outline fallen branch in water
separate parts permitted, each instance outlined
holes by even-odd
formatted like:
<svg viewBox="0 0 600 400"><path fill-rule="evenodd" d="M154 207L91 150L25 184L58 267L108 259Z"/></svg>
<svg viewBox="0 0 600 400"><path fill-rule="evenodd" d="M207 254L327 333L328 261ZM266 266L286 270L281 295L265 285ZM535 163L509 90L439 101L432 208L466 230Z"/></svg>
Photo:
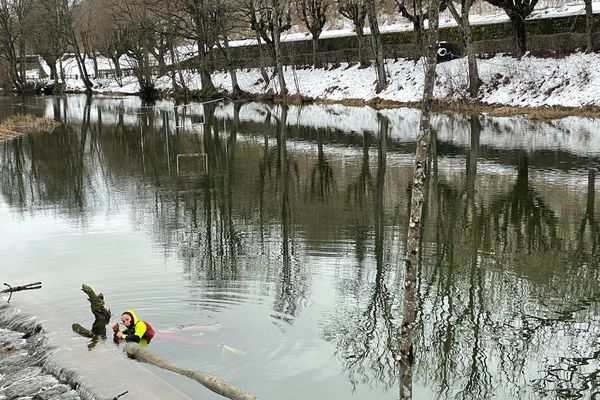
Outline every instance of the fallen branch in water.
<svg viewBox="0 0 600 400"><path fill-rule="evenodd" d="M121 397L129 393L130 392L126 391L114 397L112 400L117 400Z"/></svg>
<svg viewBox="0 0 600 400"><path fill-rule="evenodd" d="M182 368L141 347L136 343L127 343L125 349L129 357L141 360L167 370L180 374L189 378L195 380L210 390L220 395L233 400L259 400L259 398L253 395L243 391L224 379L218 377L204 372Z"/></svg>
<svg viewBox="0 0 600 400"><path fill-rule="evenodd" d="M7 303L10 303L11 297L12 299L12 294L15 292L26 290L30 290L39 289L43 286L41 282L33 282L35 283L30 283L25 285L13 287L10 285L6 283L3 284L9 288L1 291L0 290L0 294L6 293L10 293Z"/></svg>
<svg viewBox="0 0 600 400"><path fill-rule="evenodd" d="M86 284L82 284L82 291L88 296L88 300L90 303L90 308L96 319L106 320L109 321L111 316L110 310L105 307L104 297L102 293L96 294L92 288Z"/></svg>
<svg viewBox="0 0 600 400"><path fill-rule="evenodd" d="M94 338L98 336L102 337L106 337L106 326L109 322L111 315L110 310L105 307L104 297L102 293L96 294L92 288L86 284L82 284L82 291L88 296L88 300L90 304L90 308L95 318L90 331L77 323L72 323L72 330L76 333L88 338Z"/></svg>
<svg viewBox="0 0 600 400"><path fill-rule="evenodd" d="M79 324L77 323L73 323L72 326L72 330L76 333L80 334L82 336L90 338L94 338L96 335L91 331L85 328Z"/></svg>

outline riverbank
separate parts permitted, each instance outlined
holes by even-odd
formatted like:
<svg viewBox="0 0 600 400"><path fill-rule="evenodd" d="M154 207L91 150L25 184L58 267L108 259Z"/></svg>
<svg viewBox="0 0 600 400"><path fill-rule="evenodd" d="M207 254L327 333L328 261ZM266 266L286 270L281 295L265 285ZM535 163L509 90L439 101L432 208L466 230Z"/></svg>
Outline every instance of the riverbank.
<svg viewBox="0 0 600 400"><path fill-rule="evenodd" d="M600 100L597 95L600 85L600 71L594 66L600 64L600 54L575 53L563 58L541 58L527 55L520 59L505 55L496 55L487 59L479 59L479 71L482 84L476 101L469 99L466 57L438 64L435 94L438 109L467 112L488 112L500 115L529 114L539 118L556 118L567 115L600 116ZM366 68L345 64L335 67L316 69L311 68L299 69L287 68L284 73L289 95L286 101L297 103L309 102L354 105L369 105L377 108L418 106L422 98L424 70L423 60L418 61L400 59L386 61L386 69L389 80L389 86L378 94L375 90L375 71L373 66ZM267 99L282 101L276 95L281 91L276 78L265 84L258 69L237 70L238 85L250 98L263 100ZM123 77L120 83L113 79L98 79L94 89L96 93L113 94L136 94L140 88L135 77ZM212 79L218 91L228 93L232 91L231 79L228 72L214 72ZM155 84L160 93L167 96L173 96L172 78L166 76L156 77ZM181 75L191 93L201 91L200 80L196 73L185 71ZM72 79L66 82L68 92L82 92L84 88L80 81Z"/></svg>

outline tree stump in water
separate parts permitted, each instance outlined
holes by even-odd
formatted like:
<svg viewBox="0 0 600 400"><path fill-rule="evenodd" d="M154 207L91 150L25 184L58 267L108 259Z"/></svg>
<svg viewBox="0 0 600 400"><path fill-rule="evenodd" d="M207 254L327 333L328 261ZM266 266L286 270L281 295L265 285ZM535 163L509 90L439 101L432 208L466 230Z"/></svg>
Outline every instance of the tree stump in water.
<svg viewBox="0 0 600 400"><path fill-rule="evenodd" d="M97 320L103 320L110 321L111 313L109 309L106 309L103 295L102 293L96 294L91 287L85 284L82 284L82 291L87 294L90 305L91 310Z"/></svg>
<svg viewBox="0 0 600 400"><path fill-rule="evenodd" d="M218 377L201 371L187 369L179 367L146 349L141 347L136 343L127 343L125 349L129 357L135 358L157 366L164 369L180 374L189 378L195 380L210 390L220 395L233 400L259 400L259 398L253 395L243 391L224 379Z"/></svg>
<svg viewBox="0 0 600 400"><path fill-rule="evenodd" d="M97 336L106 337L106 325L110 322L111 312L105 306L104 298L102 293L96 294L92 288L86 284L82 284L82 291L87 294L91 310L95 318L91 331L85 328L79 324L75 323L71 326L73 331L85 337L93 338Z"/></svg>

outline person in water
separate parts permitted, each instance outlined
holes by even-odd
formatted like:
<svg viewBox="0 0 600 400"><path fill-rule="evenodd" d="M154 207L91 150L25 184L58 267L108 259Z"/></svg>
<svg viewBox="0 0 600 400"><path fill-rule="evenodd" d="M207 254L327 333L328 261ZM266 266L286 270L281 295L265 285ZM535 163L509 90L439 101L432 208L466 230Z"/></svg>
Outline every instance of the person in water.
<svg viewBox="0 0 600 400"><path fill-rule="evenodd" d="M127 310L121 314L121 322L126 328L122 330L119 329L119 323L115 322L112 327L115 336L115 340L122 340L128 342L134 342L139 343L142 345L149 343L154 335L154 331L149 323L138 319L138 318L133 310Z"/></svg>

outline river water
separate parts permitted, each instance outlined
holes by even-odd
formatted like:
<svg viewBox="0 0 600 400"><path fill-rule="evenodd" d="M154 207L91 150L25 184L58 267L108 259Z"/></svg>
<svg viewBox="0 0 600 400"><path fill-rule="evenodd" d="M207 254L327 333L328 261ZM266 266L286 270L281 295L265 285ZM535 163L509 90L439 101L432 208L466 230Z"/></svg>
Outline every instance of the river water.
<svg viewBox="0 0 600 400"><path fill-rule="evenodd" d="M31 295L67 320L91 325L91 313L80 287L83 282L102 292L114 314L132 307L159 332L150 349L182 366L211 372L264 399L396 399L398 394L397 348L403 297L403 253L419 111L410 109L382 110L334 105L289 107L252 103L218 102L177 107L167 101L145 108L137 98L67 96L0 100L0 116L23 111L55 118L63 123L52 135L34 134L0 144L0 251L4 256L0 277L20 284L41 280L45 287L34 294L15 294L12 303ZM537 122L518 117L439 115L433 117L435 136L431 149L422 258L418 273L414 374L415 399L450 398L501 399L590 398L599 388L600 292L598 288L600 239L595 182L600 156L600 121L573 117L550 122ZM192 398L219 398L196 383L158 370L153 372ZM110 352L110 341L92 348Z"/></svg>

